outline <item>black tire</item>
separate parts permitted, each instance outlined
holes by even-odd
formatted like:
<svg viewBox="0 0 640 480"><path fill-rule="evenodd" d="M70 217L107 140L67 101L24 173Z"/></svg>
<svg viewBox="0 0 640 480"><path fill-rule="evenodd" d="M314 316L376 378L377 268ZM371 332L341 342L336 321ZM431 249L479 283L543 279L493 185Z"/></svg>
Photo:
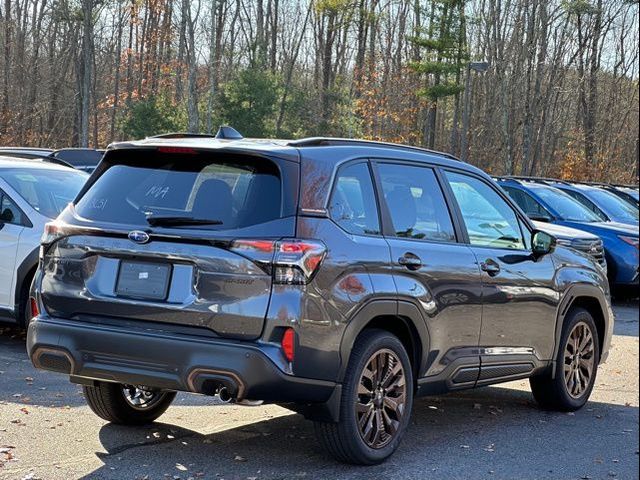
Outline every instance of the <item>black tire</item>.
<svg viewBox="0 0 640 480"><path fill-rule="evenodd" d="M145 407L136 407L125 398L125 386L121 384L105 382L97 382L96 386L83 386L84 395L89 406L94 413L103 419L116 424L127 425L143 425L153 422L167 410L175 397L176 392L166 392L154 391L153 395L158 395Z"/></svg>
<svg viewBox="0 0 640 480"><path fill-rule="evenodd" d="M576 411L585 405L594 387L600 356L598 334L594 319L588 311L581 308L575 308L570 311L565 320L563 327L559 349L556 359L555 372L551 372L530 378L530 384L534 398L543 409L559 411ZM574 349L572 334L578 335L588 329L591 340L591 355L581 353L577 359L572 357L570 350ZM585 372L589 372L589 363L592 363L588 377ZM588 336L584 341L589 343ZM573 353L580 352L579 348ZM581 380L576 382L577 377ZM588 348L587 343L584 348Z"/></svg>
<svg viewBox="0 0 640 480"><path fill-rule="evenodd" d="M409 423L412 407L414 386L410 360L401 342L394 335L382 330L372 329L364 332L359 336L352 350L344 380L340 410L340 422L314 422L316 435L323 447L337 460L344 463L363 465L379 464L389 457L398 447ZM379 391L374 386L375 373L371 375L371 381L365 379L365 369L370 366L374 357L385 359L387 367L379 369L384 373ZM373 423L384 425L383 429L374 434L374 440L380 436L376 449L371 447L358 426L358 415L362 415L363 425L370 425L373 430ZM360 382L371 382L371 394L358 394L359 387L366 388ZM399 405L402 392L404 395L402 408L392 409L388 407L387 399ZM356 405L369 408L366 412L356 413ZM389 435L386 429L391 424L383 422L393 422L394 433ZM394 374L391 370L398 368L398 360L402 370ZM362 400L369 398L367 405L363 404ZM382 386L389 385L382 390ZM396 415L399 410L401 415Z"/></svg>

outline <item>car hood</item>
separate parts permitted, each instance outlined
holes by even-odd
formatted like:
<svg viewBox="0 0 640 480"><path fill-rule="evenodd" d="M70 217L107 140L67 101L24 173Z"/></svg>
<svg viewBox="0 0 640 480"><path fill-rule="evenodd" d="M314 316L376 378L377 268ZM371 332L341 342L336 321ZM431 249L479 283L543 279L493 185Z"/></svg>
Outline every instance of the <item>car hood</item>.
<svg viewBox="0 0 640 480"><path fill-rule="evenodd" d="M638 237L639 235L638 227L631 225L615 222L584 222L586 223L569 221L563 221L561 225L572 227L579 229L583 229L595 234L599 231L631 236Z"/></svg>
<svg viewBox="0 0 640 480"><path fill-rule="evenodd" d="M596 240L600 238L593 234L578 229L560 225L537 221L533 221L534 226L541 231L548 233L559 239L566 239L571 240L575 239L586 240Z"/></svg>

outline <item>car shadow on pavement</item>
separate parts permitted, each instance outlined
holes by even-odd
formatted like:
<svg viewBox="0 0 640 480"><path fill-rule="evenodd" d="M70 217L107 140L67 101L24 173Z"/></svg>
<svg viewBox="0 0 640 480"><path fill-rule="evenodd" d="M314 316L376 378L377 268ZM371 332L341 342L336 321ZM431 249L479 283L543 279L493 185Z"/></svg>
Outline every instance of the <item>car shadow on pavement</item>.
<svg viewBox="0 0 640 480"><path fill-rule="evenodd" d="M529 392L500 387L490 387L468 392L416 400L410 427L402 444L394 456L378 467L357 467L338 464L324 453L314 436L312 424L293 414L236 426L222 424L219 431L207 435L176 426L160 423L144 428L130 428L106 424L99 431L100 441L107 453L96 453L105 465L83 478L89 479L152 478L272 479L293 478L337 478L360 479L395 478L411 479L442 478L611 478L612 473L623 479L638 469L638 408L593 402L574 414L543 412L536 407Z"/></svg>

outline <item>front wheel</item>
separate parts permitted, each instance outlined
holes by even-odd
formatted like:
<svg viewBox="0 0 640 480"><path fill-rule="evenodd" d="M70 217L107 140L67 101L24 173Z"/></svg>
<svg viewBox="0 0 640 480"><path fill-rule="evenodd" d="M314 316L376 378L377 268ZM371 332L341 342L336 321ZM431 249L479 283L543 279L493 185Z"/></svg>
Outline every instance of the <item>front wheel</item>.
<svg viewBox="0 0 640 480"><path fill-rule="evenodd" d="M316 422L315 429L318 439L333 457L342 462L363 465L371 465L380 463L390 456L398 447L408 425L413 401L413 378L409 358L401 342L390 333L380 330L370 330L364 332L357 340L352 351L344 381L340 409L340 423Z"/></svg>
<svg viewBox="0 0 640 480"><path fill-rule="evenodd" d="M574 411L582 407L588 400L594 386L599 362L599 343L597 331L593 317L589 312L581 308L576 308L570 312L565 321L561 338L560 346L556 360L555 372L529 378L533 395L540 406L546 409L564 411Z"/></svg>
<svg viewBox="0 0 640 480"><path fill-rule="evenodd" d="M166 411L176 396L176 392L159 391L138 386L104 382L98 382L93 386L83 386L84 395L91 410L100 417L110 422L125 425L141 425L153 422Z"/></svg>

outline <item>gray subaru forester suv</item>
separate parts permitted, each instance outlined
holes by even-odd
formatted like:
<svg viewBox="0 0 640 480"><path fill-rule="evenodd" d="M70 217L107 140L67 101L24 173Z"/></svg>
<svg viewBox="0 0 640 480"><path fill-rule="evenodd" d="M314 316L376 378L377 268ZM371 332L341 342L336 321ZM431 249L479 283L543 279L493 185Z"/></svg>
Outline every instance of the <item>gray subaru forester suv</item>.
<svg viewBox="0 0 640 480"><path fill-rule="evenodd" d="M414 398L529 377L534 397L543 408L568 411L583 407L592 391L599 363L607 357L614 325L605 271L598 263L581 252L556 245L553 237L537 229L486 173L445 154L405 146L354 140L317 138L289 141L202 138L177 135L112 145L78 197L44 233L32 301L35 314L28 331L28 353L37 368L64 373L83 387L88 404L97 415L110 422L131 425L154 421L168 408L178 390L214 396L240 404L277 403L313 419L320 442L339 461L358 464L378 464L394 452L408 427Z"/></svg>

